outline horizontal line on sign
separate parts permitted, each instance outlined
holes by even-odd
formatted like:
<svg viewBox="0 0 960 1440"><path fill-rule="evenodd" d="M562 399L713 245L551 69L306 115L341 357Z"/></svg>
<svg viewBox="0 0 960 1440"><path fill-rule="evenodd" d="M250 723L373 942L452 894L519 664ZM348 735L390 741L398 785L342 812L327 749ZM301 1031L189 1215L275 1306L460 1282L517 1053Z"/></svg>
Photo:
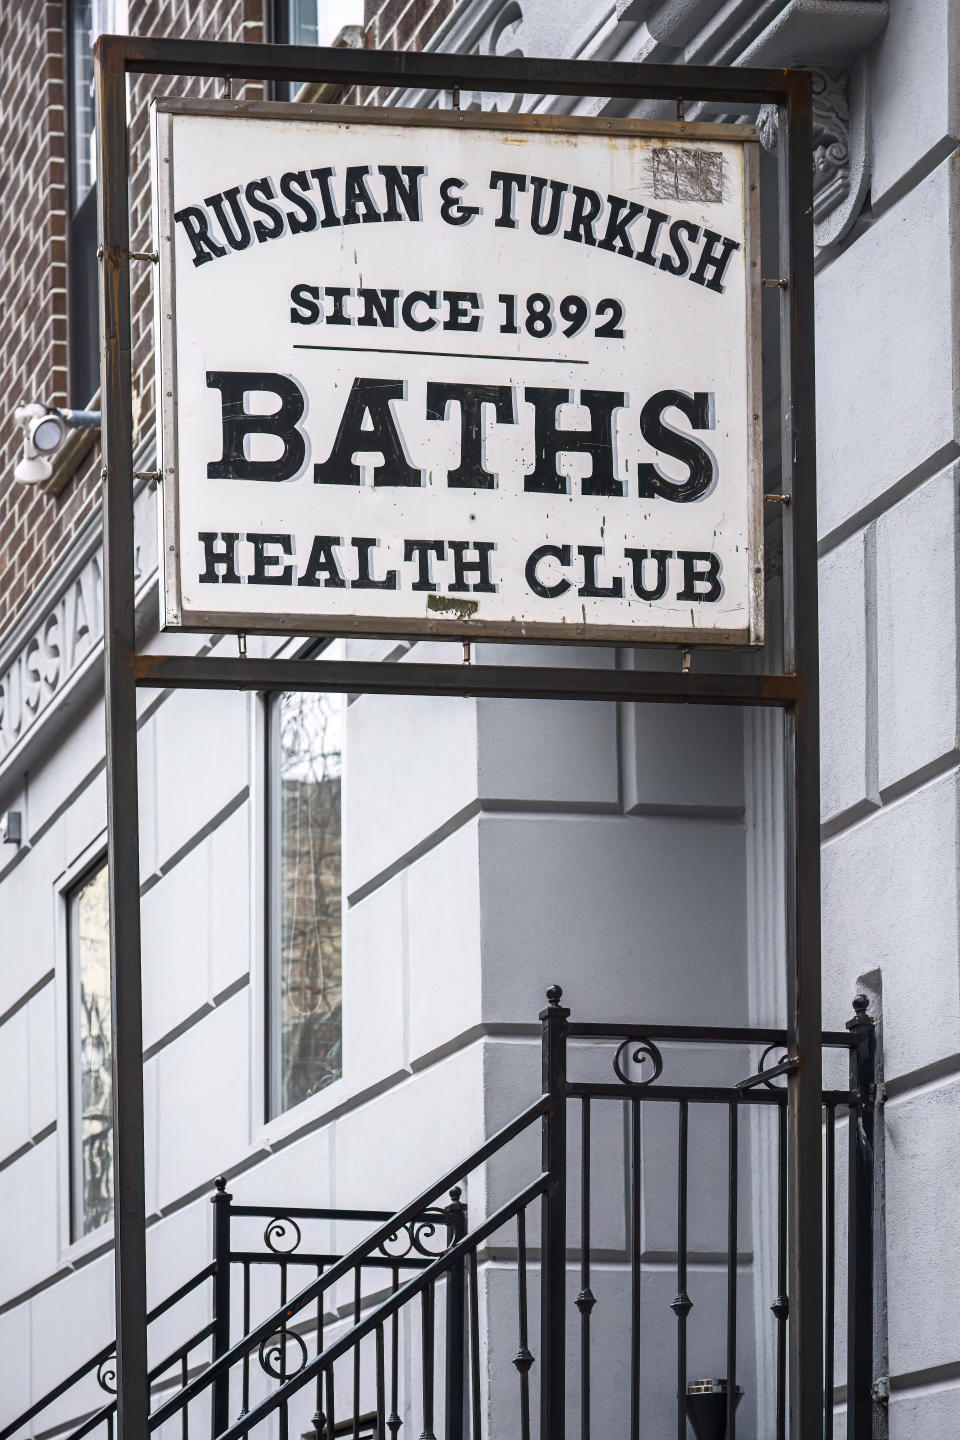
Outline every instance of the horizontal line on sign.
<svg viewBox="0 0 960 1440"><path fill-rule="evenodd" d="M469 352L442 352L380 347L358 347L334 345L295 343L293 348L316 350L330 350L363 354L374 353L408 355L420 355L430 358L472 358L529 363L573 364L588 364L586 359L509 355L499 355Z"/></svg>

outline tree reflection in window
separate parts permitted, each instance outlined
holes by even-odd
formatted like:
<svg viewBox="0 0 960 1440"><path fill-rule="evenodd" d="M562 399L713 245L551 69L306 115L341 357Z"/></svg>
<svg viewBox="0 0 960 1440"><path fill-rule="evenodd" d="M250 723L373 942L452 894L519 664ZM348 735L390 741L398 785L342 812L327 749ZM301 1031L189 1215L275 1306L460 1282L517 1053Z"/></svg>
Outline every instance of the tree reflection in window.
<svg viewBox="0 0 960 1440"><path fill-rule="evenodd" d="M274 705L276 825L274 831L272 1038L272 1112L284 1111L338 1079L341 1073L341 968L342 946L341 875L341 794L343 711L342 696L295 694L282 696Z"/></svg>
<svg viewBox="0 0 960 1440"><path fill-rule="evenodd" d="M110 1021L110 975L107 870L105 863L76 887L68 897L72 1008L73 1190L74 1235L77 1239L111 1220L113 1208L112 1055Z"/></svg>

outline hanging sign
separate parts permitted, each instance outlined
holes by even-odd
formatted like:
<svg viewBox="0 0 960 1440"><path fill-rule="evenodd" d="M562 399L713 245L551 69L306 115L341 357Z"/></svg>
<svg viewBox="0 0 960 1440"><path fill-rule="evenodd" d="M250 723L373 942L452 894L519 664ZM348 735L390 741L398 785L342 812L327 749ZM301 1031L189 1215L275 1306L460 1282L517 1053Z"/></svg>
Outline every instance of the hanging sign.
<svg viewBox="0 0 960 1440"><path fill-rule="evenodd" d="M755 645L763 641L756 132L747 127L290 105L165 100L155 103L163 617L167 628Z"/></svg>

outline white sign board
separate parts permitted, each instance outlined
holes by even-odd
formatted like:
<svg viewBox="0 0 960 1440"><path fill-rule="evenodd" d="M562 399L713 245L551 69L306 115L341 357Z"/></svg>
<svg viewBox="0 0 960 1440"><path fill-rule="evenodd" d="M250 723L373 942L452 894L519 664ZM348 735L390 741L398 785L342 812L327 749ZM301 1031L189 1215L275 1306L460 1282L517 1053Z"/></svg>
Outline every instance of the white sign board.
<svg viewBox="0 0 960 1440"><path fill-rule="evenodd" d="M155 104L158 225L163 615L170 628L756 645L763 639L756 138L751 128L722 126L173 100Z"/></svg>

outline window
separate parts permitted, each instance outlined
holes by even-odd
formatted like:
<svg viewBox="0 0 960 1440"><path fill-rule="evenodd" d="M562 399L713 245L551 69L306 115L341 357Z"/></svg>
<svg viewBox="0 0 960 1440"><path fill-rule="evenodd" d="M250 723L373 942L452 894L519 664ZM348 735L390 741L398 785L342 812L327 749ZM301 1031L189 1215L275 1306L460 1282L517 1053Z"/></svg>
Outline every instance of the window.
<svg viewBox="0 0 960 1440"><path fill-rule="evenodd" d="M95 105L93 83L93 42L102 33L125 33L127 29L127 0L68 0L69 197L68 202L68 349L70 403L79 409L87 405L99 386L99 340L97 250Z"/></svg>
<svg viewBox="0 0 960 1440"><path fill-rule="evenodd" d="M270 703L268 731L270 790L268 807L269 855L268 1111L278 1115L337 1080L341 1073L341 972L342 950L341 845L341 787L344 709L343 696L291 693Z"/></svg>
<svg viewBox="0 0 960 1440"><path fill-rule="evenodd" d="M276 43L300 45L331 45L344 25L363 23L363 0L272 0L272 40ZM297 83L286 84L278 83L275 87L275 99L293 99L300 87Z"/></svg>
<svg viewBox="0 0 960 1440"><path fill-rule="evenodd" d="M113 1206L112 1065L108 891L106 862L87 874L68 894L68 956L70 983L72 1233L77 1240L110 1220Z"/></svg>

